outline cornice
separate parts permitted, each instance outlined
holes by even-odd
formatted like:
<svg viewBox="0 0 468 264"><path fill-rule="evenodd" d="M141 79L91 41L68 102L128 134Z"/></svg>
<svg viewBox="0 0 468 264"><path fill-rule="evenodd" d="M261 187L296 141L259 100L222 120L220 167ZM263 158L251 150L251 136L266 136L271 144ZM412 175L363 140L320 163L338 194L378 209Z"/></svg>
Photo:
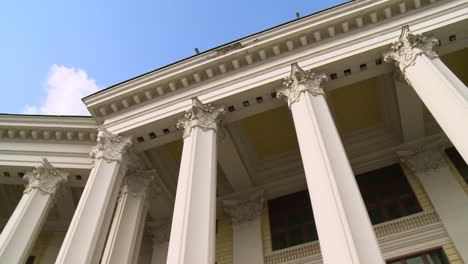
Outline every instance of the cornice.
<svg viewBox="0 0 468 264"><path fill-rule="evenodd" d="M96 119L101 122L108 117L124 111L179 91L189 89L222 77L245 68L265 62L277 57L348 35L354 34L364 28L378 26L396 18L433 5L440 1L431 0L427 1L394 0L388 1L383 0L379 1L366 0L351 2L272 29L265 31L194 57L128 81L83 99L88 108Z"/></svg>
<svg viewBox="0 0 468 264"><path fill-rule="evenodd" d="M16 141L29 142L33 141L38 142L58 142L69 143L73 142L86 143L93 143L96 141L97 131L97 127L96 123L92 117L57 116L40 116L18 115L0 115L0 139L3 141Z"/></svg>
<svg viewBox="0 0 468 264"><path fill-rule="evenodd" d="M326 86L337 88L336 84L341 80L353 78L356 73L365 75L369 78L374 76L367 74L375 68L380 74L383 68L391 69L391 65L382 62L381 54L400 34L402 25L410 24L413 30L418 33L434 31L453 23L466 19L468 15L467 11L468 5L465 1L449 1L431 8L427 8L422 12L412 12L411 15L399 17L381 25L368 27L364 30L359 30L354 34L342 34L340 38L331 38L321 44L299 49L295 52L283 53L274 60L267 59L241 71L234 71L222 78L215 78L208 82L201 82L190 89L181 89L176 93L142 102L139 106L130 107L124 111L119 111L105 117L105 125L113 133L123 133L144 125L158 121L158 125L164 119L172 118L190 108L189 100L195 96L208 103L213 102L220 102L228 97L272 84L287 76L291 63L299 62L304 69L329 70L331 74L337 69L338 78L330 77L330 81ZM441 48L464 45L463 32L456 32L462 36L454 42L446 42ZM350 77L342 74L345 69L351 69L353 73ZM360 70L360 65L368 63L369 69ZM333 63L339 61L347 61L346 66L341 63ZM329 69L340 65L345 68ZM354 56L368 52L365 56ZM101 123L104 118L97 118Z"/></svg>

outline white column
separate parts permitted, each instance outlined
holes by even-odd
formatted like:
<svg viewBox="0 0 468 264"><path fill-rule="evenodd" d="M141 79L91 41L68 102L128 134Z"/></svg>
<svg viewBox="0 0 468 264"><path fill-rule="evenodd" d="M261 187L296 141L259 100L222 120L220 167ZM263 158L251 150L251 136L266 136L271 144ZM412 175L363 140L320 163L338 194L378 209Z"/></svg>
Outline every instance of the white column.
<svg viewBox="0 0 468 264"><path fill-rule="evenodd" d="M441 220L448 234L463 260L468 264L468 198L465 192L452 173L445 158L444 150L449 144L444 144L443 140L437 140L430 144L414 150L406 151L399 151L398 153L402 161L417 175L421 182Z"/></svg>
<svg viewBox="0 0 468 264"><path fill-rule="evenodd" d="M291 74L284 82L285 88L278 92L278 97L287 97L292 114L297 135L316 225L324 264L330 264L338 263L369 264L384 263L374 232L353 173L327 104L322 86L327 79L326 74L318 74L302 70L295 62L292 66Z"/></svg>
<svg viewBox="0 0 468 264"><path fill-rule="evenodd" d="M141 171L125 176L121 192L120 192L113 220L106 244L101 263L137 263L139 255L142 236L148 209L148 200L149 194L147 193L155 173L152 169L148 171Z"/></svg>
<svg viewBox="0 0 468 264"><path fill-rule="evenodd" d="M216 134L220 119L224 112L223 108L216 108L210 105L204 105L194 97L191 109L186 112L184 119L179 121L178 126L184 129L184 141L177 188L168 253L167 262L173 264L196 263L214 263L216 206Z"/></svg>
<svg viewBox="0 0 468 264"><path fill-rule="evenodd" d="M153 251L152 255L151 264L166 264L169 243L169 239L171 228L171 224L165 224L159 226L153 230Z"/></svg>
<svg viewBox="0 0 468 264"><path fill-rule="evenodd" d="M126 160L123 156L127 149L131 144L131 138L113 135L103 128L101 128L98 134L97 145L91 154L95 159L93 168L90 174L76 210L57 258L56 263L70 264L79 263L98 263L102 253L106 237L110 224L112 215L123 176L126 172L127 168Z"/></svg>
<svg viewBox="0 0 468 264"><path fill-rule="evenodd" d="M59 170L55 168L44 158L41 165L37 167L31 172L27 173L24 177L27 182L25 190L16 208L2 232L0 236L0 263L23 263L26 261L53 204L54 197L56 194L60 185L67 181L68 173Z"/></svg>
<svg viewBox="0 0 468 264"><path fill-rule="evenodd" d="M233 264L242 264L246 263L253 264L259 264L264 263L264 258L262 236L262 224L261 219L263 203L262 193L252 195L248 200L224 200L223 203L225 210L232 217L233 239Z"/></svg>
<svg viewBox="0 0 468 264"><path fill-rule="evenodd" d="M393 44L390 51L384 54L384 59L388 62L394 61L396 65L403 74L405 78L411 85L460 153L466 162L468 162L468 141L466 137L468 129L468 89L439 58L434 49L439 45L439 41L433 38L427 38L421 35L416 35L412 34L407 26L404 26L399 40Z"/></svg>

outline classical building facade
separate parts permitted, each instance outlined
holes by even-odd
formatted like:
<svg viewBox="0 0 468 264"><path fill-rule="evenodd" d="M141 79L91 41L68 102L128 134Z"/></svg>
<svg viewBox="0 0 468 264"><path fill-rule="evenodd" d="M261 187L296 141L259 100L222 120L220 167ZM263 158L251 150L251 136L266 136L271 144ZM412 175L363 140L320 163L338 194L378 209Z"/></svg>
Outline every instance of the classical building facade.
<svg viewBox="0 0 468 264"><path fill-rule="evenodd" d="M350 263L354 264L399 263L463 263L468 262L468 43L468 2L464 0L362 0L348 3L299 19L205 52L108 88L83 99L93 117L58 116L0 115L0 185L1 207L0 263L112 263L177 264L188 263L249 264Z"/></svg>

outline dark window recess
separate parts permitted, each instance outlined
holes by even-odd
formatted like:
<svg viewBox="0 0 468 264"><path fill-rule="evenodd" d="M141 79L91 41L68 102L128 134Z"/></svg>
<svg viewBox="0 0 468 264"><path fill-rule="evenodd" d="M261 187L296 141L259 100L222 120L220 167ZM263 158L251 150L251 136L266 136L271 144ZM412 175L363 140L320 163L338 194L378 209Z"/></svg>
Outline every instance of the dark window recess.
<svg viewBox="0 0 468 264"><path fill-rule="evenodd" d="M35 260L35 256L29 256L26 262L26 264L33 264Z"/></svg>
<svg viewBox="0 0 468 264"><path fill-rule="evenodd" d="M446 149L445 151L447 155L450 159L451 161L467 183L468 183L468 166L457 150L453 147Z"/></svg>
<svg viewBox="0 0 468 264"><path fill-rule="evenodd" d="M395 219L416 213L421 212L422 210L402 170L398 164L395 164L390 166L355 176L371 221L373 225Z"/></svg>
<svg viewBox="0 0 468 264"><path fill-rule="evenodd" d="M308 191L302 191L268 201L270 226L273 250L277 250L301 244L312 241L318 240L318 237L313 216L309 195Z"/></svg>
<svg viewBox="0 0 468 264"><path fill-rule="evenodd" d="M443 253L442 249L435 249L437 250L432 250L427 252L416 254L418 255L413 255L388 261L387 260L387 264L449 264L448 260L444 253Z"/></svg>
<svg viewBox="0 0 468 264"><path fill-rule="evenodd" d="M330 73L330 78L333 80L337 79L337 74L336 73L332 73L331 75Z"/></svg>

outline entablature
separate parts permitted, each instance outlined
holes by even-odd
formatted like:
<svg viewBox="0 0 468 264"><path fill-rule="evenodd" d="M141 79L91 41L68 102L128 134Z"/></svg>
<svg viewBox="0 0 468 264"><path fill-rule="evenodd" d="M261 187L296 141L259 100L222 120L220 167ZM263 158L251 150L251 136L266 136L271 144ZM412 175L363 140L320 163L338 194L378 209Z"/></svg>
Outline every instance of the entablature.
<svg viewBox="0 0 468 264"><path fill-rule="evenodd" d="M382 62L381 53L400 35L401 25L410 24L414 32L428 32L442 39L441 53L444 49L452 51L466 46L466 37L461 25L453 25L467 18L468 3L461 1L451 1L437 4L420 12L409 12L405 15L350 34L345 34L322 43L288 53L281 54L274 60L270 59L241 71L234 71L222 78L218 78L208 82L201 82L190 89L181 89L171 95L167 95L149 100L140 100L141 104L126 108L124 112L120 107L116 107L120 110L108 115L104 118L96 117L100 123L104 121L105 126L114 133L124 133L136 128L158 121L157 125L159 130L169 129L180 114L190 107L190 98L197 96L204 102L213 102L220 103L225 99L229 98L229 103L241 97L238 93L246 93L251 90L259 90L266 86L270 87L264 93L268 95L280 85L282 80L289 72L289 65L294 62L300 62L302 67L328 71L332 80L325 86L328 90L337 88L346 83L392 71L393 67ZM450 35L457 29L457 41L448 43L449 33L440 28L451 26ZM116 98L111 96L108 101L99 103L104 106ZM96 105L88 104L89 109L93 109ZM131 89L127 87L127 95L131 93ZM167 124L162 120L170 118ZM241 105L246 99L240 99ZM163 135L171 134L166 131Z"/></svg>
<svg viewBox="0 0 468 264"><path fill-rule="evenodd" d="M84 101L97 120L109 124L127 117L128 113L145 111L149 105L167 108L169 100L172 106L180 100L176 100L188 92L192 95L204 93L231 84L239 86L243 79L257 77L260 70L276 71L282 66L288 67L291 62L303 61L307 57L320 58L320 66L363 52L387 45L394 41L403 25L410 24L415 32L425 32L458 21L467 15L465 11L456 15L454 11L459 11L468 5L463 1L399 1L356 1L289 23L185 60L136 78L85 98ZM438 20L447 13L451 15L450 19L445 19L436 23L424 23L430 20ZM369 58L369 62L380 59L380 53L374 58ZM378 39L378 42L366 43L371 39ZM390 32L390 38L381 37ZM116 129L121 132L126 130Z"/></svg>

